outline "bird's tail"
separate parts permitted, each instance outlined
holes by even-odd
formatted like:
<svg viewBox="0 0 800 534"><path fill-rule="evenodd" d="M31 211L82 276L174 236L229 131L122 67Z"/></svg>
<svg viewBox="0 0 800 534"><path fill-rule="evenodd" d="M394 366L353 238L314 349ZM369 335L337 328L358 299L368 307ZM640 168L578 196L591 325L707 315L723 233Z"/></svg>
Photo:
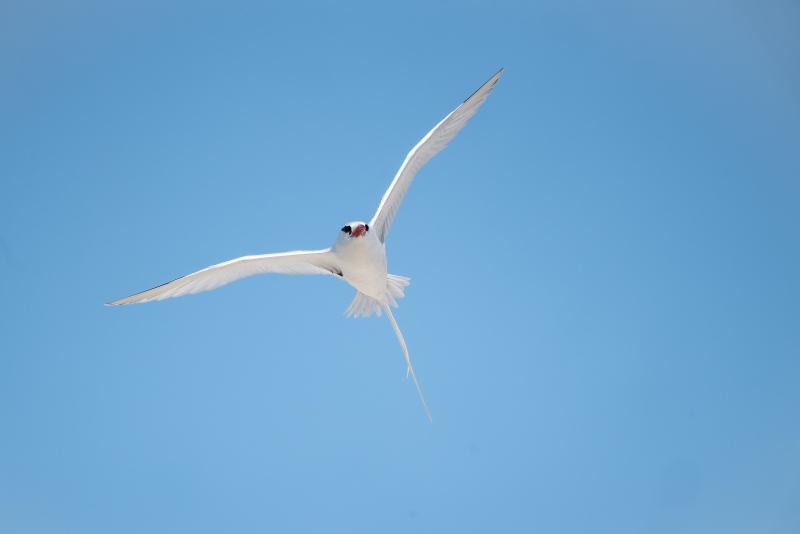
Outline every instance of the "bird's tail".
<svg viewBox="0 0 800 534"><path fill-rule="evenodd" d="M413 380L422 402L425 410L431 422L432 422L432 418L428 409L411 365L407 347L400 330L392 314L389 306L385 304L384 309L390 321L398 339L404 354L407 364L407 368Z"/></svg>
<svg viewBox="0 0 800 534"><path fill-rule="evenodd" d="M345 312L346 317L360 317L358 316L369 317L374 313L379 316L386 304L396 308L398 307L396 300L404 297L404 288L410 284L410 279L406 277L396 275L388 274L385 297L384 302L357 291L355 296Z"/></svg>

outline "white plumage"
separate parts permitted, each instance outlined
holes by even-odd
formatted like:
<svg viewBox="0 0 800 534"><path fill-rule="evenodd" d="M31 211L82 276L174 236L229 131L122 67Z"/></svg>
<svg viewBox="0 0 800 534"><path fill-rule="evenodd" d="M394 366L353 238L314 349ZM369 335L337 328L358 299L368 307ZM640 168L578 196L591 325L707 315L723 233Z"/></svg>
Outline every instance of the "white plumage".
<svg viewBox="0 0 800 534"><path fill-rule="evenodd" d="M408 371L411 375L429 418L429 413L412 368L405 342L389 307L397 307L396 300L404 297L404 289L409 283L409 278L388 274L385 247L385 241L394 218L405 195L418 170L449 143L466 124L486 99L502 73L502 68L472 95L431 130L409 153L383 197L373 218L368 224L360 221L348 223L339 233L333 246L325 250L288 252L243 257L212 266L146 291L107 304L120 305L153 301L211 290L245 277L268 273L297 274L325 274L337 276L356 288L356 295L346 311L347 316L365 317L385 311L396 333L405 357Z"/></svg>

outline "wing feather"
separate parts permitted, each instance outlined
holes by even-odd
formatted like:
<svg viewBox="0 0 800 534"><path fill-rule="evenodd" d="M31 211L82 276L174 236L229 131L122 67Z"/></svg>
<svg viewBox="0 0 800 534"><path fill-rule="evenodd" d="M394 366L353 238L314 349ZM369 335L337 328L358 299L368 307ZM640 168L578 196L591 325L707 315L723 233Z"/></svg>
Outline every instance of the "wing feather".
<svg viewBox="0 0 800 534"><path fill-rule="evenodd" d="M248 276L269 273L296 274L341 274L335 255L329 249L314 251L296 251L283 253L249 256L242 257L212 266L143 292L108 303L107 305L120 305L153 301L211 290Z"/></svg>
<svg viewBox="0 0 800 534"><path fill-rule="evenodd" d="M381 242L385 242L387 234L400 205L418 170L428 162L434 156L446 147L477 111L480 106L486 99L502 73L502 68L472 95L431 130L409 153L382 199L375 215L369 224L371 229L376 232Z"/></svg>

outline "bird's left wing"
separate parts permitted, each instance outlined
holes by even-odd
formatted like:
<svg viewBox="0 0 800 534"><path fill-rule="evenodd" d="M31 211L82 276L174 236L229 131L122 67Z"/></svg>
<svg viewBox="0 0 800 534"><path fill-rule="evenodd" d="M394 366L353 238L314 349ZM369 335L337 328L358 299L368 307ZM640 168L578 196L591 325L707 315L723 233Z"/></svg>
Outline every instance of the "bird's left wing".
<svg viewBox="0 0 800 534"><path fill-rule="evenodd" d="M472 95L438 124L411 150L382 199L377 211L369 225L376 234L383 244L400 205L418 170L437 154L446 147L449 143L467 123L486 99L502 73L502 68Z"/></svg>
<svg viewBox="0 0 800 534"><path fill-rule="evenodd" d="M241 257L233 260L215 265L146 291L108 303L107 305L120 305L153 301L211 290L248 276L269 273L296 274L342 274L334 255L329 248L316 251L301 251Z"/></svg>

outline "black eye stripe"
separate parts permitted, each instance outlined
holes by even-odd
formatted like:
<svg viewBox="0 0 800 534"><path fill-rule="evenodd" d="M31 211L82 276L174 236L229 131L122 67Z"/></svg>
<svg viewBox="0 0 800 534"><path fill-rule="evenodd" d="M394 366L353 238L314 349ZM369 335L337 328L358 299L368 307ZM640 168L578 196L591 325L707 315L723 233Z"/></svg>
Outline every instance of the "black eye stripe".
<svg viewBox="0 0 800 534"><path fill-rule="evenodd" d="M368 231L369 231L369 225L367 224L365 224L365 230Z"/></svg>
<svg viewBox="0 0 800 534"><path fill-rule="evenodd" d="M351 228L348 224L348 226L344 226L341 230L343 232L347 232L349 235L351 232Z"/></svg>

